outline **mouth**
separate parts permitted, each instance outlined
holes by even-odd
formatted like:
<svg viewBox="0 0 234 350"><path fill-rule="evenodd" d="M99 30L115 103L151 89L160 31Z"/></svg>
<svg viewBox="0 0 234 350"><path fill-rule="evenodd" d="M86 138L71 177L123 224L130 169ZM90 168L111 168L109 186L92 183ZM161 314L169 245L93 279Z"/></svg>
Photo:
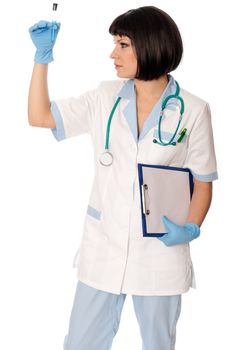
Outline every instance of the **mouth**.
<svg viewBox="0 0 234 350"><path fill-rule="evenodd" d="M123 66L115 64L115 68L118 69L122 67Z"/></svg>

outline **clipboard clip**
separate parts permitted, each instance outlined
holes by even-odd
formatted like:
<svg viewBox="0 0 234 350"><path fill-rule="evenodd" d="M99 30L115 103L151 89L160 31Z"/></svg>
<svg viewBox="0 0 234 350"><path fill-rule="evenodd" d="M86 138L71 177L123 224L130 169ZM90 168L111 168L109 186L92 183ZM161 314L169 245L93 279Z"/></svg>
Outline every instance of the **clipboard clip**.
<svg viewBox="0 0 234 350"><path fill-rule="evenodd" d="M143 184L142 187L143 203L143 212L145 215L149 215L150 214L150 210L148 209L147 208L146 203L147 205L146 200L146 194L148 190L148 186L147 184Z"/></svg>

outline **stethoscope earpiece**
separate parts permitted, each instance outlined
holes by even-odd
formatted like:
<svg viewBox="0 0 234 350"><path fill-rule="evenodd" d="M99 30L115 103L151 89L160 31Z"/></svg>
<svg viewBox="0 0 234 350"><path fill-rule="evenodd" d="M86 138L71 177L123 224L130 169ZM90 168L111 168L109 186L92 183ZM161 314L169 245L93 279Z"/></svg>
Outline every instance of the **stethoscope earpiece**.
<svg viewBox="0 0 234 350"><path fill-rule="evenodd" d="M176 146L176 142L174 140L170 145ZM158 141L155 139L153 139L153 143L158 143ZM161 143L159 143L159 144L160 144Z"/></svg>

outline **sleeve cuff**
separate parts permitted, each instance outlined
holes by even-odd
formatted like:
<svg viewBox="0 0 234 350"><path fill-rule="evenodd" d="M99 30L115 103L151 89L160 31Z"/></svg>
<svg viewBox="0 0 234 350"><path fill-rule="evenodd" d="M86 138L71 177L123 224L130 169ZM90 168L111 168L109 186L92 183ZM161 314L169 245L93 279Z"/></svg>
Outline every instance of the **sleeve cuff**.
<svg viewBox="0 0 234 350"><path fill-rule="evenodd" d="M62 117L57 105L54 101L52 101L50 107L51 112L53 116L56 126L55 128L51 129L52 132L57 141L60 141L65 139L66 138L65 133L65 131Z"/></svg>
<svg viewBox="0 0 234 350"><path fill-rule="evenodd" d="M219 173L215 172L208 174L204 175L200 175L195 173L191 170L192 174L198 181L209 182L213 181L218 179L218 174Z"/></svg>

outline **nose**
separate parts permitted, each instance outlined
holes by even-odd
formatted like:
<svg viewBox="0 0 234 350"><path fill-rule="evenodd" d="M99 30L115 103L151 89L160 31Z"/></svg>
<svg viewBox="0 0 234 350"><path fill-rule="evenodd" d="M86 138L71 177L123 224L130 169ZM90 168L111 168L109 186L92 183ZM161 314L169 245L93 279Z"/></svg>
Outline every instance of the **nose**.
<svg viewBox="0 0 234 350"><path fill-rule="evenodd" d="M118 56L116 46L113 51L111 53L109 57L113 59L117 58Z"/></svg>

